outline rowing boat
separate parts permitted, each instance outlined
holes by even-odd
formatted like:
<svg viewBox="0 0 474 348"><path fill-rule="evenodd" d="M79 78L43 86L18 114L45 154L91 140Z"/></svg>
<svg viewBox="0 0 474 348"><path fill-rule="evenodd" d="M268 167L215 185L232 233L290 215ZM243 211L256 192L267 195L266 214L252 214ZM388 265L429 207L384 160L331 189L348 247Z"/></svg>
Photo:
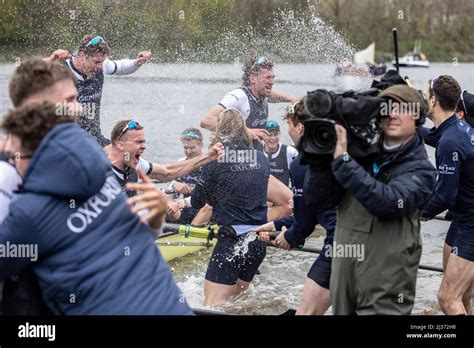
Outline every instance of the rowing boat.
<svg viewBox="0 0 474 348"><path fill-rule="evenodd" d="M201 226L181 225L166 223L164 226L164 234L158 238L155 242L165 260L168 262L174 259L185 256L189 254L197 252L210 247L214 246L217 240L213 236L215 227L208 228Z"/></svg>

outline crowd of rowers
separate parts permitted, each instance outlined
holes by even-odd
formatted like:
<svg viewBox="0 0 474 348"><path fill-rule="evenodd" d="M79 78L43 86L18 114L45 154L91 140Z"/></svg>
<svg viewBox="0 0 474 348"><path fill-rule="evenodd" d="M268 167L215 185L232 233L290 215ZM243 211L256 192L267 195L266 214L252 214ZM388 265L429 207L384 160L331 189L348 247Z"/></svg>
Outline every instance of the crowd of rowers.
<svg viewBox="0 0 474 348"><path fill-rule="evenodd" d="M191 310L154 243L166 220L183 224L215 223L219 226L217 243L210 259L204 282L205 305L219 305L248 288L265 257L269 231L283 231L273 243L284 250L300 247L318 224L326 229L325 249L332 247L336 228L337 207L316 215L304 201L303 188L308 166L301 164L295 147L280 144L280 127L277 121L268 121L268 102L286 102L292 105L285 114L290 138L297 144L304 132L304 122L310 118L300 98L288 96L273 90L274 79L273 64L267 57L250 54L243 64L242 86L228 93L201 121L201 127L213 132L208 152L203 154L203 136L199 128L186 128L180 136L186 158L167 165L147 162L142 156L146 148L145 129L140 119L125 119L116 123L109 139L103 135L100 126L100 103L105 75L130 75L151 58L150 52L140 52L135 60L108 60L109 46L101 36L87 35L74 53L58 49L48 58L23 61L10 78L9 91L14 108L5 115L2 125L6 138L0 149L6 161L1 163L0 245L19 246L37 245L36 258L10 254L0 256L0 279L4 279L2 310L7 314L190 314ZM421 250L418 230L411 220L426 203L431 209L424 218L429 220L440 207L428 202L435 186L435 172L417 141L416 130L422 131L412 114L413 128L400 116L386 117L384 161L397 164L401 157L408 162L414 158L423 174L418 182L408 184L402 180L391 180L398 186L382 188L367 199L369 205L383 197L390 201L388 192L402 190L411 210L405 213L411 228L402 227L414 244L394 249L394 261L382 243L398 238L377 238L378 247L365 255L365 272L343 259L336 261L323 251L309 270L297 314L324 314L331 304L335 314L409 314L413 306L416 276ZM444 281L440 293L440 303L444 311L470 312L473 253L472 234L464 231L465 221L456 218L449 243L445 244L445 259L457 262L453 267L467 274L462 284ZM361 173L348 156L344 127L339 127L333 167L335 177L363 190L373 186L379 171L360 183L352 183ZM454 107L448 102L450 95L435 100L433 108L442 116L452 116L457 105L460 117L470 121L472 94L459 92L457 82L449 77L441 77L430 86L429 94L442 93L444 83L457 93ZM399 102L419 102L419 92L407 86L388 88L384 97ZM245 236L238 233L246 225L261 236L249 244L248 253L231 258L235 247ZM155 187L152 179L170 183L173 199ZM384 292L373 276L383 264L387 275L383 280ZM339 209L338 229L350 225ZM385 257L389 262L374 266L372 257ZM381 229L388 233L399 227L382 224ZM354 208L352 218L366 214ZM418 155L409 157L405 154L408 148ZM408 252L409 261L403 260L403 252ZM425 132L427 140L436 136ZM455 212L457 203L448 207ZM367 296L357 297L364 290ZM459 291L453 296L452 287Z"/></svg>

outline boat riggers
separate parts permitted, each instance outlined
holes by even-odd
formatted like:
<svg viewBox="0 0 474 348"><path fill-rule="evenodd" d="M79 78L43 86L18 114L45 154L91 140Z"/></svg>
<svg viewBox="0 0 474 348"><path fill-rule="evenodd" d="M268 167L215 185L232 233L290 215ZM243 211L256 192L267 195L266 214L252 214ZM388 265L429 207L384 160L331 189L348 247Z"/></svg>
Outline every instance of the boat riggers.
<svg viewBox="0 0 474 348"><path fill-rule="evenodd" d="M163 224L163 231L169 235L178 234L182 235L186 238L193 237L198 238L205 239L209 241L213 240L216 236L214 232L216 228L216 226L203 227L199 226L187 225L183 225L168 223Z"/></svg>

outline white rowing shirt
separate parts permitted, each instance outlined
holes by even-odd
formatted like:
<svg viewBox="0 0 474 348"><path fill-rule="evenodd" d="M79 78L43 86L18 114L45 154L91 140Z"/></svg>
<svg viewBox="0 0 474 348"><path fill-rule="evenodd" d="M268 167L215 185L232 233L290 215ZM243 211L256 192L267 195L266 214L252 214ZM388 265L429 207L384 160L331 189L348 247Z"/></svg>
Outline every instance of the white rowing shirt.
<svg viewBox="0 0 474 348"><path fill-rule="evenodd" d="M15 168L8 163L0 160L0 223L4 220L9 213L9 207L12 202L16 199L17 195L15 192L18 188L22 181L21 178Z"/></svg>
<svg viewBox="0 0 474 348"><path fill-rule="evenodd" d="M139 66L135 64L135 60L126 59L114 61L107 59L103 62L102 68L92 76L87 76L83 74L73 65L73 56L62 63L72 72L76 79L76 86L78 90L78 96L77 100L83 105L83 112L78 116L77 121L78 125L85 130L95 138L101 146L107 146L111 141L102 135L100 125L100 112L102 92L105 75L128 75L133 73L139 69Z"/></svg>
<svg viewBox="0 0 474 348"><path fill-rule="evenodd" d="M219 104L226 109L234 108L240 111L246 123L247 127L252 129L257 128L263 128L268 118L268 98L262 98L259 100L255 97L247 87L243 86L231 91L225 95Z"/></svg>

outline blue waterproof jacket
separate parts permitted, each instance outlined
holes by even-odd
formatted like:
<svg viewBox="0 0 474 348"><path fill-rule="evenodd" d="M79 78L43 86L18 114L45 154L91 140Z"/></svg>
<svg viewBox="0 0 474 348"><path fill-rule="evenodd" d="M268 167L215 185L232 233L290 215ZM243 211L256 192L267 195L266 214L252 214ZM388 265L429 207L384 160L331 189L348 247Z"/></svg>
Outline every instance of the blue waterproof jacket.
<svg viewBox="0 0 474 348"><path fill-rule="evenodd" d="M291 181L293 185L292 189L293 193L293 207L294 215L292 216L280 219L274 221L275 228L280 231L283 225L289 229L285 233L285 238L289 244L295 247L304 245L304 240L313 233L315 226L319 223L326 229L328 238L332 239L336 223L336 208L317 214L311 206L305 204L303 187L305 176L310 166L300 164L301 156L299 156L290 163L290 173Z"/></svg>
<svg viewBox="0 0 474 348"><path fill-rule="evenodd" d="M175 282L168 266L155 246L151 230L134 215L126 203L126 197L110 168L110 164L100 147L91 136L74 124L61 124L51 130L35 152L23 180L22 194L10 207L10 214L0 226L0 245L8 246L9 254L0 258L0 281L32 264L38 278L45 302L54 314L135 314L139 315L168 314L175 315L192 313ZM12 257L13 247L22 245L25 252L27 245L31 246L30 251L21 255L26 257ZM37 246L36 257L33 247Z"/></svg>

